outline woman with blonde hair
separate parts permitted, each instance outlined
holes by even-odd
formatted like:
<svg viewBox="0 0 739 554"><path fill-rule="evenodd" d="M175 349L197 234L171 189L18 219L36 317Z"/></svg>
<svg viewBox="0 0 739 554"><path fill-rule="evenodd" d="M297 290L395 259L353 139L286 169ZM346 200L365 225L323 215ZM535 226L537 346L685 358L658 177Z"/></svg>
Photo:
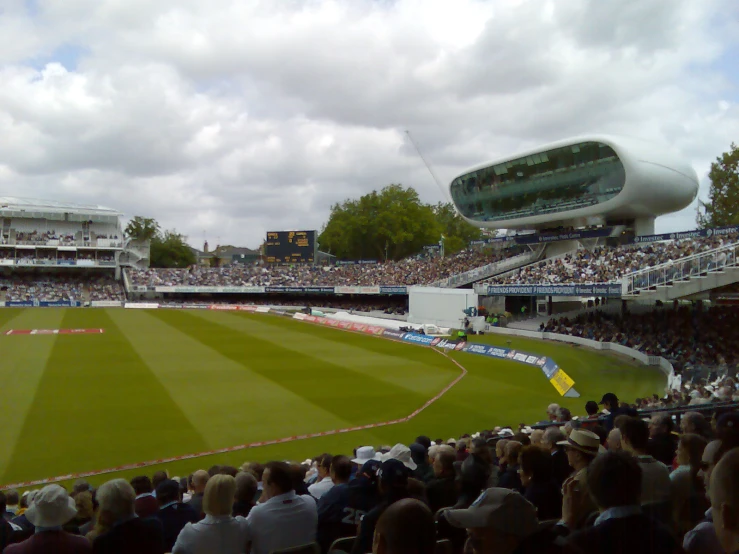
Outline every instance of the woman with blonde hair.
<svg viewBox="0 0 739 554"><path fill-rule="evenodd" d="M249 529L246 519L240 516L232 517L232 510L236 488L235 479L229 475L216 475L209 479L204 492L203 503L203 511L207 516L201 521L194 524L188 523L180 533L172 550L172 554L209 554L215 552L222 554L244 554L250 540Z"/></svg>

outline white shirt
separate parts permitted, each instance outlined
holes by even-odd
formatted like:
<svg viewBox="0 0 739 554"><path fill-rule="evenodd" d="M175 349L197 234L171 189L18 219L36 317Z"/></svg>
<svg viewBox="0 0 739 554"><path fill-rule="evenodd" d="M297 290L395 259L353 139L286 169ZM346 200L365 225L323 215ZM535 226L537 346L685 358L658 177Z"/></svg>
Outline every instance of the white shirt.
<svg viewBox="0 0 739 554"><path fill-rule="evenodd" d="M197 523L187 523L180 533L172 550L172 554L210 554L216 552L220 554L244 554L250 539L249 525L244 517L218 516L207 515L204 519Z"/></svg>
<svg viewBox="0 0 739 554"><path fill-rule="evenodd" d="M309 496L299 496L292 491L287 493L273 497L268 500L253 507L247 519L251 535L252 545L251 554L268 554L273 551L285 549L310 543L315 541L318 520L316 500Z"/></svg>
<svg viewBox="0 0 739 554"><path fill-rule="evenodd" d="M308 487L308 491L314 498L319 499L334 486L334 484L330 476L326 476L320 481Z"/></svg>

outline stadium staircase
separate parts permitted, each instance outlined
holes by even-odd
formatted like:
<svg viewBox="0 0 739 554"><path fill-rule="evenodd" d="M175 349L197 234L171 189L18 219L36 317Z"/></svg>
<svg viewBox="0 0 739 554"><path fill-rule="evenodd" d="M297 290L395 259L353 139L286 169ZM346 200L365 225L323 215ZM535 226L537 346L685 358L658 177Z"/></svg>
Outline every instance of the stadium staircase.
<svg viewBox="0 0 739 554"><path fill-rule="evenodd" d="M623 280L623 299L646 299L651 302L660 301L665 302L693 297L700 298L712 290L739 282L739 243L734 243L712 250L686 257L653 267L637 271L627 275Z"/></svg>
<svg viewBox="0 0 739 554"><path fill-rule="evenodd" d="M472 270L452 276L446 279L431 284L430 286L446 288L456 288L464 286L505 273L511 272L536 262L542 258L546 249L545 245L542 245L529 252L476 268Z"/></svg>

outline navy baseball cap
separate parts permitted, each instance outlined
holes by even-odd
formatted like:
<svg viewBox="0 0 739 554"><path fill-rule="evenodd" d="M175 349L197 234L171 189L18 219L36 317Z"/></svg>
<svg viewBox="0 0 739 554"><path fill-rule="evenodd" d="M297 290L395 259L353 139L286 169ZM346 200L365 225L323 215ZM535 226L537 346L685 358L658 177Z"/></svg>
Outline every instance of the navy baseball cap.
<svg viewBox="0 0 739 554"><path fill-rule="evenodd" d="M158 498L172 498L170 497L178 498L180 491L180 484L176 481L168 479L159 484L156 489L156 493Z"/></svg>
<svg viewBox="0 0 739 554"><path fill-rule="evenodd" d="M395 459L390 459L384 462L383 462L377 473L378 478L383 485L394 487L407 485L410 472L403 463Z"/></svg>
<svg viewBox="0 0 739 554"><path fill-rule="evenodd" d="M365 462L361 469L360 473L365 474L371 477L375 477L382 464L377 460L370 460Z"/></svg>

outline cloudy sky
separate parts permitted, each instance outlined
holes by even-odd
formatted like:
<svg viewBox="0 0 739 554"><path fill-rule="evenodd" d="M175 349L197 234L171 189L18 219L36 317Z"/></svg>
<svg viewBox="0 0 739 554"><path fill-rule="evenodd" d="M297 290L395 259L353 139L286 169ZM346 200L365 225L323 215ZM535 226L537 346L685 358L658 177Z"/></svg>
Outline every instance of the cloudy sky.
<svg viewBox="0 0 739 554"><path fill-rule="evenodd" d="M165 228L177 228L199 247L205 235L209 242L257 247L267 230L321 228L331 204L395 182L415 187L427 202L444 198L405 135L408 128L445 183L463 168L551 140L593 131L633 135L675 145L693 164L706 191L709 162L739 139L739 3L733 0L281 0L0 0L0 195L95 203L158 219ZM658 220L658 231L694 228L695 206Z"/></svg>

